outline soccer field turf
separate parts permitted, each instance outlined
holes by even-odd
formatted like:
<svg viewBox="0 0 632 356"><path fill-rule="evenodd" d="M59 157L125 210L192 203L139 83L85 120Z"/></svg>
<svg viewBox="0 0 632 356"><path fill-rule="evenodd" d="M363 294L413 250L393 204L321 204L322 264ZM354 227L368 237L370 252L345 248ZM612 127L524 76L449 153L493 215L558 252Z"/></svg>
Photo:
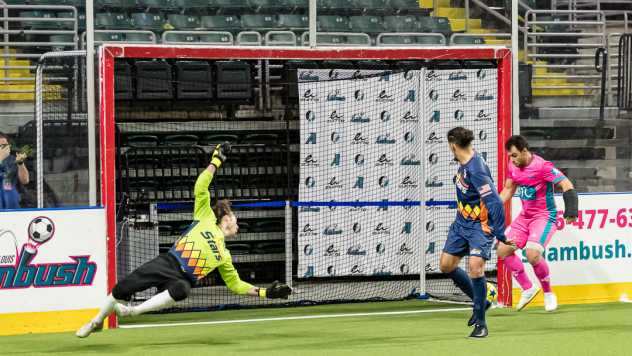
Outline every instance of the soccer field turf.
<svg viewBox="0 0 632 356"><path fill-rule="evenodd" d="M632 354L632 303L615 303L576 305L562 305L554 313L546 313L543 307L527 308L520 312L513 308L491 309L486 316L491 337L484 340L471 340L467 338L472 329L465 326L472 310L447 311L468 306L417 300L410 301L329 305L298 308L239 310L214 312L155 315L143 315L136 318L123 320L122 326L243 320L368 313L427 311L431 312L383 315L361 315L340 317L258 321L200 325L181 325L135 328L121 328L94 334L85 339L76 339L74 332L62 333L21 335L0 337L0 355L31 355L40 354L71 355L103 354L156 355L363 355L625 355Z"/></svg>

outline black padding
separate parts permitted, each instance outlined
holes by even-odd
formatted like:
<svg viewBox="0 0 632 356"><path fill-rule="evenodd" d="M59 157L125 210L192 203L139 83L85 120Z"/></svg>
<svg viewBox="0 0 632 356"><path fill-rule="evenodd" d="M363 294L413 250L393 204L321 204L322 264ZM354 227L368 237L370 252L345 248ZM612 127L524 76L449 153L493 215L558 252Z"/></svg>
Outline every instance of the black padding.
<svg viewBox="0 0 632 356"><path fill-rule="evenodd" d="M181 301L187 298L189 294L191 289L191 284L183 280L174 280L169 282L167 288L170 296L176 301Z"/></svg>
<svg viewBox="0 0 632 356"><path fill-rule="evenodd" d="M578 217L578 196L574 189L569 189L563 193L563 197L565 205L564 218L571 217Z"/></svg>
<svg viewBox="0 0 632 356"><path fill-rule="evenodd" d="M126 276L113 287L112 293L113 297L118 300L126 300L132 296L135 292L146 289L142 288L139 277L134 274L130 274Z"/></svg>

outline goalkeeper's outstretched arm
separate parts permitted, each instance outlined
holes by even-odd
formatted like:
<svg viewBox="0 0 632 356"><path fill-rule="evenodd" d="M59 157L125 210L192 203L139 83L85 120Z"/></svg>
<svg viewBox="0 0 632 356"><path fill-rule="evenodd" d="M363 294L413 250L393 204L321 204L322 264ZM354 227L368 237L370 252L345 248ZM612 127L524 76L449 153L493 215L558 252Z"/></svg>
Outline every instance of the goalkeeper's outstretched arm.
<svg viewBox="0 0 632 356"><path fill-rule="evenodd" d="M232 263L232 259L228 259L225 263L218 267L219 272L229 289L238 294L245 295L265 297L272 299L282 298L287 300L292 291L292 288L285 284L276 281L267 288L261 288L255 287L248 283L242 281Z"/></svg>

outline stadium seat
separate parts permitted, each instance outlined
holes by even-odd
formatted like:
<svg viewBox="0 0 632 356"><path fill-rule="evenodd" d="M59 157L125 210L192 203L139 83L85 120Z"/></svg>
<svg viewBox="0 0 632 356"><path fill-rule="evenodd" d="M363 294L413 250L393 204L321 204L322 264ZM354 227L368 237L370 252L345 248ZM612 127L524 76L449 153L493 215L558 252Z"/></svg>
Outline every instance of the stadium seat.
<svg viewBox="0 0 632 356"><path fill-rule="evenodd" d="M250 232L283 232L285 228L285 224L284 220L280 219L272 219L264 221L258 221L251 225Z"/></svg>
<svg viewBox="0 0 632 356"><path fill-rule="evenodd" d="M285 5L288 6L288 13L296 13L297 11L301 11L309 8L309 0L285 0Z"/></svg>
<svg viewBox="0 0 632 356"><path fill-rule="evenodd" d="M401 69L408 70L418 70L422 68L423 66L423 62L419 61L397 61L395 65Z"/></svg>
<svg viewBox="0 0 632 356"><path fill-rule="evenodd" d="M350 18L351 30L354 32L358 32L370 34L375 34L384 32L384 27L381 18L377 16L352 16Z"/></svg>
<svg viewBox="0 0 632 356"><path fill-rule="evenodd" d="M422 32L439 33L443 34L447 39L450 35L452 31L449 19L445 17L420 17L419 20L420 29Z"/></svg>
<svg viewBox="0 0 632 356"><path fill-rule="evenodd" d="M419 26L416 18L410 14L406 16L386 16L384 19L384 24L386 32L415 32L419 31Z"/></svg>
<svg viewBox="0 0 632 356"><path fill-rule="evenodd" d="M325 60L327 61L323 61L321 65L325 69L356 69L351 61L337 60Z"/></svg>
<svg viewBox="0 0 632 356"><path fill-rule="evenodd" d="M360 69L369 70L388 70L389 68L388 64L386 62L374 60L368 60L366 61L358 61L356 66Z"/></svg>
<svg viewBox="0 0 632 356"><path fill-rule="evenodd" d="M237 144L239 138L237 135L229 134L213 134L211 135L202 136L200 141L200 145L207 146L215 146L223 142L228 142L231 144Z"/></svg>
<svg viewBox="0 0 632 356"><path fill-rule="evenodd" d="M238 221L237 224L239 228L239 232L243 233L247 233L249 232L249 228L250 224L248 222Z"/></svg>
<svg viewBox="0 0 632 356"><path fill-rule="evenodd" d="M233 44L229 35L224 34L200 34L199 37L200 38L200 42L204 43L208 43L216 45L233 45Z"/></svg>
<svg viewBox="0 0 632 356"><path fill-rule="evenodd" d="M176 75L176 98L180 100L185 99L202 99L211 100L213 95L212 86L212 76L211 67L209 63L205 61L177 61L174 63Z"/></svg>
<svg viewBox="0 0 632 356"><path fill-rule="evenodd" d="M419 0L389 0L389 8L398 13L402 13L419 12L420 8Z"/></svg>
<svg viewBox="0 0 632 356"><path fill-rule="evenodd" d="M110 32L106 33L95 32L94 35L94 41L97 42L112 42L125 41L125 37L124 37L123 33Z"/></svg>
<svg viewBox="0 0 632 356"><path fill-rule="evenodd" d="M319 32L346 32L350 31L348 18L340 16L317 16L317 26Z"/></svg>
<svg viewBox="0 0 632 356"><path fill-rule="evenodd" d="M240 33L237 35L237 39L236 41L238 45L251 46L261 46L262 44L263 38L258 32L254 32L246 33L246 31L242 32L244 33Z"/></svg>
<svg viewBox="0 0 632 356"><path fill-rule="evenodd" d="M367 38L363 36L346 36L346 42L347 44L351 44L365 46L369 46L374 45L375 41L375 37L373 37L369 38L367 43Z"/></svg>
<svg viewBox="0 0 632 356"><path fill-rule="evenodd" d="M267 40L266 45L275 46L297 46L296 39L296 35L294 35L289 31L284 31L284 33L276 33L267 35Z"/></svg>
<svg viewBox="0 0 632 356"><path fill-rule="evenodd" d="M21 22L22 28L39 29L56 29L59 27L59 23L54 21L35 21L27 20ZM24 18L56 18L55 14L51 12L37 11L19 11L19 17Z"/></svg>
<svg viewBox="0 0 632 356"><path fill-rule="evenodd" d="M278 135L274 134L262 133L258 133L254 134L250 134L244 135L241 141L245 144L276 144L278 141Z"/></svg>
<svg viewBox="0 0 632 356"><path fill-rule="evenodd" d="M413 45L418 44L413 36L388 36L386 35L381 38L381 44L384 45Z"/></svg>
<svg viewBox="0 0 632 356"><path fill-rule="evenodd" d="M421 35L423 36L415 36L415 38L417 42L417 44L426 45L443 45L446 43L443 43L441 38L437 36L425 36Z"/></svg>
<svg viewBox="0 0 632 356"><path fill-rule="evenodd" d="M163 43L172 42L178 42L195 43L199 41L198 35L196 34L191 34L187 33L185 34L174 32L172 32L167 34L163 42Z"/></svg>
<svg viewBox="0 0 632 356"><path fill-rule="evenodd" d="M211 7L221 12L226 12L221 10L227 9L227 11L231 11L235 9L244 8L250 8L250 5L247 0L212 0L212 4Z"/></svg>
<svg viewBox="0 0 632 356"><path fill-rule="evenodd" d="M237 32L241 30L241 22L236 15L217 15L215 16L203 16L201 19L201 26L206 29L214 31L222 31Z"/></svg>
<svg viewBox="0 0 632 356"><path fill-rule="evenodd" d="M160 31L164 30L165 20L163 14L138 13L131 13L131 23L133 28L140 30L156 31Z"/></svg>
<svg viewBox="0 0 632 356"><path fill-rule="evenodd" d="M321 14L325 11L332 13L348 13L348 11L354 8L354 0L320 0L318 3L318 9Z"/></svg>
<svg viewBox="0 0 632 356"><path fill-rule="evenodd" d="M249 15L241 15L242 27L246 30L257 31L266 30L277 29L277 21L275 16L269 15L247 14Z"/></svg>
<svg viewBox="0 0 632 356"><path fill-rule="evenodd" d="M255 245L253 250L252 251L257 254L274 254L285 253L285 246L284 242L262 242L264 243L259 243Z"/></svg>
<svg viewBox="0 0 632 356"><path fill-rule="evenodd" d="M114 60L114 100L133 100L132 78L131 67L127 62L123 61L118 61ZM154 144L151 146L155 146L157 139L153 140Z"/></svg>
<svg viewBox="0 0 632 356"><path fill-rule="evenodd" d="M96 13L95 16L95 28L107 30L108 29L121 29L119 30L131 29L131 25L130 21L128 17L125 13Z"/></svg>
<svg viewBox="0 0 632 356"><path fill-rule="evenodd" d="M486 43L485 42L484 38L480 37L459 36L458 36L453 39L453 44L456 45L483 45Z"/></svg>
<svg viewBox="0 0 632 356"><path fill-rule="evenodd" d="M125 145L129 147L150 147L157 146L158 137L154 135L128 135L124 140Z"/></svg>
<svg viewBox="0 0 632 356"><path fill-rule="evenodd" d="M159 236L171 236L172 234L172 230L173 230L172 226L164 224L159 224L158 228Z"/></svg>
<svg viewBox="0 0 632 356"><path fill-rule="evenodd" d="M172 6L180 10L182 10L186 11L188 9L202 8L206 8L210 7L211 0L171 0L172 2Z"/></svg>
<svg viewBox="0 0 632 356"><path fill-rule="evenodd" d="M309 19L308 15L294 15L280 14L278 16L278 20L277 24L279 28L290 30L307 30L309 27Z"/></svg>
<svg viewBox="0 0 632 356"><path fill-rule="evenodd" d="M253 10L257 13L275 13L280 11L286 7L284 0L249 0L250 6L256 8Z"/></svg>
<svg viewBox="0 0 632 356"><path fill-rule="evenodd" d="M185 134L179 134L177 135L169 135L165 136L161 142L162 145L169 146L192 146L196 145L199 138L195 135ZM180 162L182 157L177 157L176 161L178 161L178 166L185 165ZM196 164L193 165L196 166Z"/></svg>
<svg viewBox="0 0 632 356"><path fill-rule="evenodd" d="M50 42L75 42L74 39L74 35L52 35L54 36L50 36ZM52 51L60 51L75 50L75 46L63 45L52 45Z"/></svg>
<svg viewBox="0 0 632 356"><path fill-rule="evenodd" d="M144 33L127 33L125 37L126 41L137 42L143 42L152 43L152 37L150 34Z"/></svg>
<svg viewBox="0 0 632 356"><path fill-rule="evenodd" d="M65 0L65 3L63 3L67 6L84 7L86 6L86 1L84 0ZM59 0L58 2L57 0L55 5L59 5Z"/></svg>
<svg viewBox="0 0 632 356"><path fill-rule="evenodd" d="M85 13L77 13L77 24L78 30L85 30L86 21L85 17ZM69 30L74 30L74 22L68 22L64 21L59 23L60 29ZM60 12L57 14L57 18L64 19L74 19L74 12Z"/></svg>
<svg viewBox="0 0 632 356"><path fill-rule="evenodd" d="M103 6L110 9L126 9L131 8L136 6L136 1L134 0L101 0L101 6Z"/></svg>
<svg viewBox="0 0 632 356"><path fill-rule="evenodd" d="M144 9L172 9L173 5L171 4L171 0L135 0L137 1L137 5Z"/></svg>
<svg viewBox="0 0 632 356"><path fill-rule="evenodd" d="M137 99L173 99L172 86L172 80L171 67L166 61L138 61L135 63L137 80L137 86L136 95Z"/></svg>
<svg viewBox="0 0 632 356"><path fill-rule="evenodd" d="M194 15L167 14L167 21L170 25L176 29L181 30L194 30L200 27L200 21L198 17Z"/></svg>
<svg viewBox="0 0 632 356"><path fill-rule="evenodd" d="M249 254L251 249L251 245L244 243L235 243L227 242L226 245L226 249L230 250L231 255L242 255Z"/></svg>
<svg viewBox="0 0 632 356"><path fill-rule="evenodd" d="M355 7L357 12L364 14L384 14L388 11L387 6L387 0L355 0Z"/></svg>
<svg viewBox="0 0 632 356"><path fill-rule="evenodd" d="M59 1L57 0L29 0L29 5L60 5Z"/></svg>
<svg viewBox="0 0 632 356"><path fill-rule="evenodd" d="M252 94L251 85L252 83L250 67L248 63L240 61L217 61L215 64L217 68L217 99L252 99Z"/></svg>
<svg viewBox="0 0 632 356"><path fill-rule="evenodd" d="M463 65L468 69L475 69L494 68L494 64L490 61L470 60L464 60Z"/></svg>
<svg viewBox="0 0 632 356"><path fill-rule="evenodd" d="M345 40L344 36L336 35L320 34L318 35L317 36L317 45L320 44L342 44L346 43ZM308 35L304 44L304 45L308 45L309 43L309 35Z"/></svg>

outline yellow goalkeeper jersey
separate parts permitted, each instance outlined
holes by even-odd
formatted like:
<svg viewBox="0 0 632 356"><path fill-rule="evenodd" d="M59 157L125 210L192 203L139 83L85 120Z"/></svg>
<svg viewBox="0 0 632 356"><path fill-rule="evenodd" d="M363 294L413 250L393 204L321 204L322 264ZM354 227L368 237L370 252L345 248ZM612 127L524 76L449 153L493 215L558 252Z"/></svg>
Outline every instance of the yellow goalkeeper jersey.
<svg viewBox="0 0 632 356"><path fill-rule="evenodd" d="M223 233L217 224L217 219L210 206L210 195L208 188L213 178L212 174L206 170L201 173L196 182L195 189L194 221L189 228L176 242L169 252L177 257L183 269L193 284L217 268L226 284L231 290L239 294L245 294L253 286L240 280L239 276L232 263L231 255L225 244Z"/></svg>

